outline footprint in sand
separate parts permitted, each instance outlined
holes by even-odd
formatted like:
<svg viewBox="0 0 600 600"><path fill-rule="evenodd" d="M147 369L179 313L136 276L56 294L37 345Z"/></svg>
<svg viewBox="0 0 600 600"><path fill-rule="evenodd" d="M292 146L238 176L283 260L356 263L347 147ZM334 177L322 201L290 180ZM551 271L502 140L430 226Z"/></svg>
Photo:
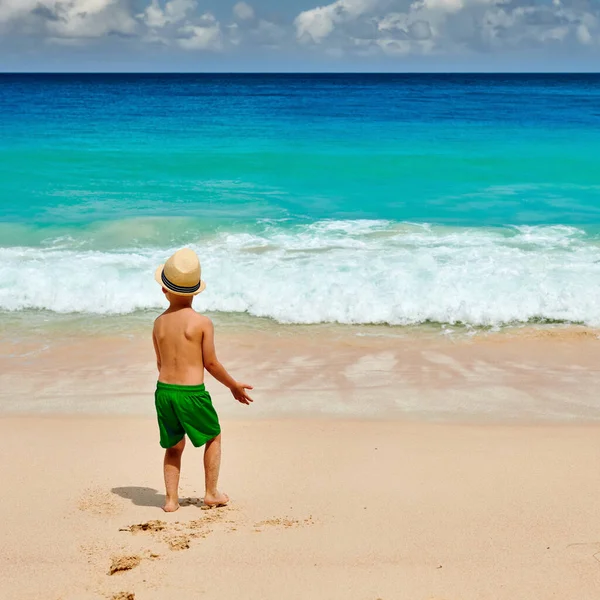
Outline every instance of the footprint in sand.
<svg viewBox="0 0 600 600"><path fill-rule="evenodd" d="M84 492L78 502L78 510L86 512L98 516L112 516L120 514L123 508L111 493L99 488L87 488Z"/></svg>
<svg viewBox="0 0 600 600"><path fill-rule="evenodd" d="M190 537L184 535L180 535L166 540L168 545L170 549L174 551L183 550L189 549L190 545Z"/></svg>
<svg viewBox="0 0 600 600"><path fill-rule="evenodd" d="M118 573L122 573L137 568L143 559L154 560L160 556L148 550L145 556L135 555L130 555L112 556L111 563L108 573L111 576Z"/></svg>
<svg viewBox="0 0 600 600"><path fill-rule="evenodd" d="M255 531L258 532L262 531L262 527L294 528L297 527L315 525L312 515L307 518L302 520L285 518L274 518L258 522L254 524Z"/></svg>
<svg viewBox="0 0 600 600"><path fill-rule="evenodd" d="M131 570L138 566L141 562L141 557L137 555L128 555L124 556L113 557L109 570L108 574L113 575L117 573L120 573Z"/></svg>
<svg viewBox="0 0 600 600"><path fill-rule="evenodd" d="M131 525L124 528L119 529L119 531L125 531L133 533L150 531L151 532L158 532L164 530L168 524L166 522L158 520L153 520L144 523L136 524Z"/></svg>
<svg viewBox="0 0 600 600"><path fill-rule="evenodd" d="M225 519L227 511L222 509L212 511L203 518L185 522L178 521L170 523L160 520L154 520L143 523L133 524L118 530L135 534L142 533L149 533L158 540L166 543L170 549L175 551L189 549L191 539L204 538L212 532L210 525L220 522L231 524L233 521Z"/></svg>

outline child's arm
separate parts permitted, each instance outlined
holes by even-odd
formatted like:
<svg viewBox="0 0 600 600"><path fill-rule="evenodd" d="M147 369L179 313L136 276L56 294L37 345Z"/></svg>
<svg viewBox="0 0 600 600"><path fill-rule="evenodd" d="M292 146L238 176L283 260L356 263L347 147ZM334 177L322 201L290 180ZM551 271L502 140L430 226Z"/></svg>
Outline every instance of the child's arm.
<svg viewBox="0 0 600 600"><path fill-rule="evenodd" d="M161 362L160 353L154 331L152 336L154 348L156 356L156 359L157 369L160 374L161 366Z"/></svg>
<svg viewBox="0 0 600 600"><path fill-rule="evenodd" d="M247 394L246 390L254 389L251 385L246 384L235 381L229 374L217 358L214 342L214 327L211 320L206 318L203 330L202 347L203 360L205 369L216 379L225 386L229 388L235 399L242 403L247 405L253 401Z"/></svg>

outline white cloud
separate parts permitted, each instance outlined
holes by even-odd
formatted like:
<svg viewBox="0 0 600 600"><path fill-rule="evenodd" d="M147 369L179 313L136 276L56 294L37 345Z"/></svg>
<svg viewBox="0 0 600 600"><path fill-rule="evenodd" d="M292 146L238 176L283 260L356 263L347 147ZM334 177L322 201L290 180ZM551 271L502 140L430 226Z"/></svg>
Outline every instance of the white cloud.
<svg viewBox="0 0 600 600"><path fill-rule="evenodd" d="M316 43L318 43L328 36L334 30L335 22L331 12L327 7L321 7L300 13L295 20L297 37L302 40L311 40Z"/></svg>
<svg viewBox="0 0 600 600"><path fill-rule="evenodd" d="M166 3L163 10L157 0L152 0L144 12L139 16L146 24L149 28L161 28L173 23L177 23L186 19L189 13L195 10L198 3L194 0L171 0Z"/></svg>
<svg viewBox="0 0 600 600"><path fill-rule="evenodd" d="M320 43L333 32L337 24L354 20L366 13L378 4L378 0L338 0L331 4L304 11L297 16L294 22L298 39L302 41L311 41L315 43Z"/></svg>
<svg viewBox="0 0 600 600"><path fill-rule="evenodd" d="M205 13L200 20L200 24L195 25L189 24L180 28L179 31L185 37L179 37L177 40L178 45L187 50L208 50L217 51L222 49L223 45L223 36L220 24L211 13Z"/></svg>
<svg viewBox="0 0 600 600"><path fill-rule="evenodd" d="M38 4L43 6L46 4L37 0L0 0L0 22L6 22L26 16L38 6Z"/></svg>
<svg viewBox="0 0 600 600"><path fill-rule="evenodd" d="M593 38L590 32L587 27L583 23L577 27L576 35L580 43L584 45L588 45L592 43Z"/></svg>
<svg viewBox="0 0 600 600"><path fill-rule="evenodd" d="M416 18L412 15L400 13L392 13L380 19L376 20L376 26L378 31L382 32L382 35L397 32L403 32L409 38L416 40L426 40L432 38L432 30L429 21Z"/></svg>
<svg viewBox="0 0 600 600"><path fill-rule="evenodd" d="M233 8L233 13L236 18L243 21L255 19L255 12L252 6L243 1L237 3Z"/></svg>
<svg viewBox="0 0 600 600"><path fill-rule="evenodd" d="M506 48L560 46L567 48L574 48L579 45L587 45L593 43L594 39L591 30L597 30L598 20L592 13L565 7L561 4L551 6L537 4L529 0L521 6L510 5L502 6L497 4L488 8L482 19L482 29L485 35L483 38L491 49L501 51Z"/></svg>
<svg viewBox="0 0 600 600"><path fill-rule="evenodd" d="M438 11L443 12L456 12L464 8L466 0L422 0L422 7L426 10Z"/></svg>
<svg viewBox="0 0 600 600"><path fill-rule="evenodd" d="M81 47L85 45L86 40L83 38L75 38L53 37L48 37L46 40L47 43L51 45L63 46L72 47Z"/></svg>
<svg viewBox="0 0 600 600"><path fill-rule="evenodd" d="M408 14L404 13L390 13L377 20L377 29L380 31L387 31L397 29L405 29L408 25Z"/></svg>
<svg viewBox="0 0 600 600"><path fill-rule="evenodd" d="M52 43L58 43L57 38L95 38L113 34L132 35L135 31L138 24L121 0L0 0L0 23L10 23L8 31L12 33L16 31L29 35L47 36Z"/></svg>
<svg viewBox="0 0 600 600"><path fill-rule="evenodd" d="M295 18L296 35L301 43L325 46L329 55L334 47L340 48L345 55L349 52L371 53L375 48L388 55L402 55L414 53L461 54L468 52L501 51L508 49L561 45L565 48L596 45L599 37L600 6L584 0L558 0L542 3L537 0L338 0L333 3L302 12Z"/></svg>
<svg viewBox="0 0 600 600"><path fill-rule="evenodd" d="M413 47L409 41L403 40L387 39L384 38L377 40L377 45L385 54L394 56L411 54Z"/></svg>
<svg viewBox="0 0 600 600"><path fill-rule="evenodd" d="M94 38L112 34L130 35L134 33L138 24L131 14L126 3L122 0L0 0L0 23L11 23L10 32L23 31L29 35L45 35L58 38Z"/></svg>
<svg viewBox="0 0 600 600"><path fill-rule="evenodd" d="M532 48L550 48L555 53L600 52L600 0L332 0L313 0L316 5L286 22L275 23L259 17L260 0L238 1L229 17L220 22L210 13L202 14L200 0L0 0L0 35L9 45L18 35L33 41L35 37L54 45L85 46L92 39L100 39L116 34L132 38L131 45L151 42L188 50L216 51L226 49L241 53L257 48L272 50L279 47L289 54L306 52L307 45L324 57L359 56L381 56L400 57L421 54L456 56L478 53L488 55L517 50L525 52Z"/></svg>
<svg viewBox="0 0 600 600"><path fill-rule="evenodd" d="M54 18L47 21L47 30L56 37L75 38L94 38L116 33L121 34L132 34L136 29L137 23L125 7L117 0L71 0L62 2L54 2Z"/></svg>

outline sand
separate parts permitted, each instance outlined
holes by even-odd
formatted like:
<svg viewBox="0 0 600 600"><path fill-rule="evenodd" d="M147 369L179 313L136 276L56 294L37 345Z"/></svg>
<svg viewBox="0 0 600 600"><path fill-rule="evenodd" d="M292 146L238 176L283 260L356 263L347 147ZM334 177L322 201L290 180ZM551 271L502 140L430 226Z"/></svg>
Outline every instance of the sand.
<svg viewBox="0 0 600 600"><path fill-rule="evenodd" d="M600 404L597 392L600 387L600 332L578 327L524 328L505 333L447 336L407 333L398 328L316 326L233 330L229 328L217 330L217 346L221 360L235 376L256 386L259 400L250 410L233 403L228 392L208 377L206 381L221 414L228 418L317 417L395 419L525 421L600 421ZM0 337L0 413L126 414L152 416L156 369L147 330L134 334L63 333L34 329L27 335Z"/></svg>
<svg viewBox="0 0 600 600"><path fill-rule="evenodd" d="M0 532L0 600L170 600L175 597L259 600L589 600L596 600L600 586L600 401L600 344L597 331L581 328L522 329L498 334L469 336L412 335L387 328L328 328L222 330L218 340L221 358L238 377L255 384L255 406L241 406L211 380L207 380L225 427L222 487L233 499L228 508L203 510L202 452L189 447L184 454L180 511L163 514L162 460L152 402L155 373L147 334L24 331L0 339L0 435L6 452L0 462L4 519Z"/></svg>
<svg viewBox="0 0 600 600"><path fill-rule="evenodd" d="M5 523L0 531L2 598L68 600L132 597L138 600L169 599L173 597L239 599L499 600L596 599L600 585L600 520L597 513L600 484L600 426L591 425L469 425L321 419L226 421L222 486L232 497L231 507L202 511L201 451L186 450L181 490L185 501L177 514L162 513L161 460L153 419L140 417L30 417L0 418L0 434L7 451L0 465Z"/></svg>

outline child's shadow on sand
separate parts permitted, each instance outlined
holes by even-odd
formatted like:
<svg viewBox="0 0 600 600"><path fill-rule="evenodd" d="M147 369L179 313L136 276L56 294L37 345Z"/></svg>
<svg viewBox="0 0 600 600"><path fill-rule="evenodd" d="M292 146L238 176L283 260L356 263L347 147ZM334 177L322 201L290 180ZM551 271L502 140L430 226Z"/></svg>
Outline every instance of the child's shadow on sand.
<svg viewBox="0 0 600 600"><path fill-rule="evenodd" d="M129 486L131 487L116 487L111 489L111 492L125 499L132 501L132 503L138 506L157 507L162 507L165 503L165 494L160 494L156 489L144 487Z"/></svg>
<svg viewBox="0 0 600 600"><path fill-rule="evenodd" d="M128 487L120 487L112 488L111 492L125 499L129 500L134 504L138 506L157 507L164 507L166 497L165 494L158 493L156 489L145 487L130 486ZM180 506L201 505L203 499L199 498L180 498Z"/></svg>

